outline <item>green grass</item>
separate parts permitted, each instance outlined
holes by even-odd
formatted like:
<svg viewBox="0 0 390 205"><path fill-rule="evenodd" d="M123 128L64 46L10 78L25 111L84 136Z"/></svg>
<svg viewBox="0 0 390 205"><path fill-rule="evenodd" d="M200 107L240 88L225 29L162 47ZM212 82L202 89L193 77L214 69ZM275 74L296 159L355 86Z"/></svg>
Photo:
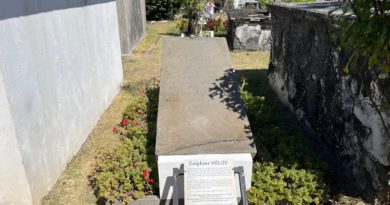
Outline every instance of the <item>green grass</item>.
<svg viewBox="0 0 390 205"><path fill-rule="evenodd" d="M253 69L251 70L258 69L268 69L269 64L270 52L263 52L259 51L257 52L237 51L233 51L232 53L231 51L231 56L234 66L234 68L239 69Z"/></svg>

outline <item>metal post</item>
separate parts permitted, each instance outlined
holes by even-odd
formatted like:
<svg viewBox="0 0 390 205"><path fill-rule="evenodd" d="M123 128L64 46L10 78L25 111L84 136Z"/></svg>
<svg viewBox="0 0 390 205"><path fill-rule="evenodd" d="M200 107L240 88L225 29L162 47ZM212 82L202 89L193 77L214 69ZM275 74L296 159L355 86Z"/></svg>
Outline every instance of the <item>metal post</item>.
<svg viewBox="0 0 390 205"><path fill-rule="evenodd" d="M173 186L173 205L179 205L178 192L177 187L178 189L177 180L179 170L178 169L174 169L173 172L173 177L174 181Z"/></svg>
<svg viewBox="0 0 390 205"><path fill-rule="evenodd" d="M174 179L173 186L173 205L179 205L178 186L177 181L177 177L180 176L184 175L184 171L180 169L176 168L174 168L173 171L173 181Z"/></svg>
<svg viewBox="0 0 390 205"><path fill-rule="evenodd" d="M242 204L244 205L248 205L247 197L246 194L246 190L245 177L244 168L243 166L239 166L234 168L234 172L238 174L239 178L240 188Z"/></svg>

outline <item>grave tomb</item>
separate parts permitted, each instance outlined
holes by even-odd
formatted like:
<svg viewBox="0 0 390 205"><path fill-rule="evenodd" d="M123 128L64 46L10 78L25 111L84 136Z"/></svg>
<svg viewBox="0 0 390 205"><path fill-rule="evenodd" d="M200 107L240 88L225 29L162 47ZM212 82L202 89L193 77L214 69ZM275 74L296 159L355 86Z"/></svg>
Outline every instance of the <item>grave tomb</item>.
<svg viewBox="0 0 390 205"><path fill-rule="evenodd" d="M234 10L230 10L227 12L228 16L228 31L227 36L228 42L230 49L235 50L239 50L258 51L256 50L268 51L270 50L271 42L271 17L267 11L260 10L256 9L236 9Z"/></svg>
<svg viewBox="0 0 390 205"><path fill-rule="evenodd" d="M164 40L157 125L156 152L158 159L158 165L160 192L160 200L171 200L174 196L189 204L237 204L230 199L241 197L240 190L243 182L248 190L250 186L253 158L256 153L256 149L243 102L240 96L239 87L230 57L228 46L224 38L179 38L169 37ZM243 168L241 178L245 175L245 180L239 180L238 174L233 174L237 168Z"/></svg>

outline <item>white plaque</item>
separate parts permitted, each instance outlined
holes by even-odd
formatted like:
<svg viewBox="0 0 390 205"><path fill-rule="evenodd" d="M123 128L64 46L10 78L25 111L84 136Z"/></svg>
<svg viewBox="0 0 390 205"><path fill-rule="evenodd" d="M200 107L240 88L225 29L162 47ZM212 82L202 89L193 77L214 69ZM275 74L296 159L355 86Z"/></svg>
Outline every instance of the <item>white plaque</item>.
<svg viewBox="0 0 390 205"><path fill-rule="evenodd" d="M237 200L233 166L233 162L229 160L220 160L201 159L197 160L191 160L185 161L184 168L184 191L185 205L237 205Z"/></svg>

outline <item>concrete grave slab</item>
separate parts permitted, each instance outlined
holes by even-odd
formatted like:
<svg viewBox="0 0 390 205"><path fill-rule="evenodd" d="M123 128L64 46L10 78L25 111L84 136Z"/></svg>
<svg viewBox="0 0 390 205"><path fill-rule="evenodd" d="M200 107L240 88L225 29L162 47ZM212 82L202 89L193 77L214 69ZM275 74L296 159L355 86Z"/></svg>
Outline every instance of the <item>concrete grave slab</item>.
<svg viewBox="0 0 390 205"><path fill-rule="evenodd" d="M230 56L228 47L225 38L166 38L164 42L160 88L159 110L157 126L156 153L158 157L160 192L160 199L171 199L173 192L173 170L182 168L185 161L211 155L212 159L231 160L235 166L244 166L247 188L250 184L253 158L256 153L256 149L243 102L240 96L239 88ZM183 198L183 179L178 179L179 186L178 191L179 198Z"/></svg>
<svg viewBox="0 0 390 205"><path fill-rule="evenodd" d="M164 43L162 64L157 132L156 155L182 155L201 154L250 153L254 155L256 151L244 105L241 99L228 48L224 38L198 38L194 39L184 38L167 38Z"/></svg>

